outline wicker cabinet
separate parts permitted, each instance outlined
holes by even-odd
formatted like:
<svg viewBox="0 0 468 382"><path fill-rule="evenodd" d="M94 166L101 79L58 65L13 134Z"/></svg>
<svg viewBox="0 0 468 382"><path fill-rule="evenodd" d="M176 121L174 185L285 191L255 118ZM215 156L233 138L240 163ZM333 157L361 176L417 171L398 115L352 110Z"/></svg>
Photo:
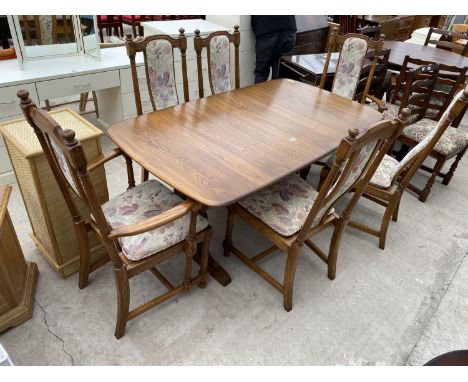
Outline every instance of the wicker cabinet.
<svg viewBox="0 0 468 382"><path fill-rule="evenodd" d="M57 273L62 277L66 277L79 270L79 243L76 237L72 219L67 206L45 156L31 126L23 118L1 123L0 128L28 214L33 231L31 236L41 253ZM57 109L49 113L64 129L71 129L75 131L77 138L81 141L88 160L92 160L102 153L100 138L103 132L76 113L69 109ZM92 172L92 180L97 191L98 200L102 203L108 200L108 193L104 168L102 166ZM90 234L90 242L92 261L107 255L105 250L95 237ZM83 218L89 216L89 212L81 200L76 200Z"/></svg>
<svg viewBox="0 0 468 382"><path fill-rule="evenodd" d="M24 257L8 212L7 206L11 190L11 186L0 185L0 333L10 327L17 326L32 317L35 287L37 282L38 270L35 263L25 261Z"/></svg>

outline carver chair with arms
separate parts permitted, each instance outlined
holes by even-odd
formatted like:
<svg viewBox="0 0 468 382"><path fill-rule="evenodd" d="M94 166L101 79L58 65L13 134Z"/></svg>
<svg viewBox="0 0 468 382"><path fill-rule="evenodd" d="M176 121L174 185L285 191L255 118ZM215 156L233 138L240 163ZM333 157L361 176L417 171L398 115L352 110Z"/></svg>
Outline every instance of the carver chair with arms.
<svg viewBox="0 0 468 382"><path fill-rule="evenodd" d="M428 134L400 161L386 154L378 168L364 191L363 196L383 206L385 210L379 231L354 221L349 222L350 226L375 236L379 237L379 248L384 249L385 247L386 237L390 219L397 221L400 201L404 191L414 175L431 152L451 123L456 118L466 105L468 101L468 87L464 92L460 91L446 110L433 130Z"/></svg>
<svg viewBox="0 0 468 382"><path fill-rule="evenodd" d="M202 55L203 48L207 48L208 73L210 88L212 94L217 94L234 89L240 88L240 74L239 53L240 37L239 26L235 24L233 33L222 31L214 32L205 37L201 37L199 29L195 29L194 45L197 57L198 84L199 88L199 97L204 98ZM234 87L231 82L230 70L231 66L230 44L234 45L235 77Z"/></svg>
<svg viewBox="0 0 468 382"><path fill-rule="evenodd" d="M202 205L192 200L183 200L154 179L135 186L131 159L123 154L120 149L115 149L88 164L80 142L76 138L73 130L64 130L44 111L38 108L30 99L28 91L20 90L17 95L21 100L21 107L27 120L34 130L45 153L54 175L72 215L80 247L80 270L79 283L80 289L87 286L90 272L103 263L91 265L88 232L93 232L105 247L112 263L117 292L117 319L114 337L119 338L123 336L128 321L181 292L187 291L194 285L205 286L207 279L208 247L212 232L207 220L198 214ZM93 170L119 155L123 155L126 159L129 189L101 205L97 198L89 175ZM148 269L169 291L130 311L130 288L129 279ZM175 287L155 266L182 251L184 251L186 260L183 281ZM92 214L89 218L82 218L74 201L77 197L88 207ZM192 275L192 260L197 250L201 252L200 269L196 276Z"/></svg>
<svg viewBox="0 0 468 382"><path fill-rule="evenodd" d="M174 38L167 35L153 35L145 37L137 37L133 39L131 34L126 34L126 47L130 62L136 107L137 115L143 115L142 103L140 89L140 81L143 79L138 77L137 69L135 59L137 51L143 53L146 78L146 84L149 94L149 102L151 103L153 111L159 110L178 105L179 103L179 96L177 90L174 63L174 49L179 49L181 55L182 81L184 97L184 102L189 102L189 97L186 56L187 42L184 29L180 27L178 38ZM146 169L142 168L142 181L148 180L148 173Z"/></svg>
<svg viewBox="0 0 468 382"><path fill-rule="evenodd" d="M387 150L405 123L401 118L393 121L384 120L373 125L361 135L358 129L350 129L347 136L341 142L337 150L336 159L328 176L319 192L296 174L292 174L277 183L247 197L229 208L226 236L224 242L224 253L226 257L232 253L280 292L283 296L285 310L290 311L292 307L293 286L297 261L304 244L317 254L328 266L328 276L332 281L335 277L337 257L341 239L355 205ZM252 257L245 256L233 243L233 232L234 218L237 215L251 225L271 242L273 246ZM282 284L258 265L258 262L279 249L287 253L287 258L284 273L284 280ZM311 241L312 237L330 226L335 227L327 254ZM356 189L355 193L341 212L336 209L336 202L351 189Z"/></svg>

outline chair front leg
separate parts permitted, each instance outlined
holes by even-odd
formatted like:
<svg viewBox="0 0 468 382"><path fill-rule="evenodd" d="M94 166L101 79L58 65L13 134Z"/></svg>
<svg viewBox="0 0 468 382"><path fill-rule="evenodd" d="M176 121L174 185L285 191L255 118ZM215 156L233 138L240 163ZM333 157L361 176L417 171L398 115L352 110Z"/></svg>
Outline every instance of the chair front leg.
<svg viewBox="0 0 468 382"><path fill-rule="evenodd" d="M117 301L118 305L117 314L117 318L115 332L115 336L118 340L124 335L129 313L130 294L130 290L128 276L126 268L123 265L118 268L114 267L113 271L116 284L117 292Z"/></svg>
<svg viewBox="0 0 468 382"><path fill-rule="evenodd" d="M199 284L200 289L201 288L205 288L207 283L208 277L208 269L209 249L209 245L211 238L212 234L212 230L211 229L207 235L207 236L201 245L201 254L199 274L201 276L201 280Z"/></svg>
<svg viewBox="0 0 468 382"><path fill-rule="evenodd" d="M447 159L443 157L439 157L441 158L438 158L434 167L431 175L422 191L419 196L419 201L424 202L426 201L433 185L437 176L441 171L446 160Z"/></svg>
<svg viewBox="0 0 468 382"><path fill-rule="evenodd" d="M449 170L442 180L442 184L447 185L449 184L452 178L457 167L459 162L464 155L467 150L468 146L457 155L455 160L452 164Z"/></svg>
<svg viewBox="0 0 468 382"><path fill-rule="evenodd" d="M298 246L297 244L293 244L289 250L285 268L283 289L284 309L288 312L292 310L293 287L297 262L300 252L302 246Z"/></svg>

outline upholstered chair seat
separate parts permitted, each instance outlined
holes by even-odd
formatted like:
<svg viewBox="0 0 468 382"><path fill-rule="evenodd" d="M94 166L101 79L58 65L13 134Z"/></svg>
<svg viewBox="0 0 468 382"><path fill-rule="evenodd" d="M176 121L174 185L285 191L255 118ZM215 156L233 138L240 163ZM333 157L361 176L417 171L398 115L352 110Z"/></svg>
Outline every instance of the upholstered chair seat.
<svg viewBox="0 0 468 382"><path fill-rule="evenodd" d="M251 195L240 201L239 204L252 214L281 235L290 236L298 232L302 227L318 194L314 188L296 174L292 174L269 187Z"/></svg>
<svg viewBox="0 0 468 382"><path fill-rule="evenodd" d="M466 148L468 144L468 133L457 128L448 127L437 143L434 148L435 151L449 158L450 158L456 155ZM417 122L407 127L403 130L402 135L416 142L422 141L437 125L437 121L424 118Z"/></svg>
<svg viewBox="0 0 468 382"><path fill-rule="evenodd" d="M377 169L370 181L370 184L377 187L385 189L391 186L393 178L399 168L400 162L394 158L386 154Z"/></svg>
<svg viewBox="0 0 468 382"><path fill-rule="evenodd" d="M179 196L155 180L151 179L128 190L102 205L103 211L109 226L113 229L142 222L152 217L160 214L180 204L182 200ZM123 254L132 261L136 261L163 250L185 240L189 231L190 214L187 214L154 230L143 233L139 235L119 238ZM208 226L208 221L198 214L196 225L196 233L200 232Z"/></svg>

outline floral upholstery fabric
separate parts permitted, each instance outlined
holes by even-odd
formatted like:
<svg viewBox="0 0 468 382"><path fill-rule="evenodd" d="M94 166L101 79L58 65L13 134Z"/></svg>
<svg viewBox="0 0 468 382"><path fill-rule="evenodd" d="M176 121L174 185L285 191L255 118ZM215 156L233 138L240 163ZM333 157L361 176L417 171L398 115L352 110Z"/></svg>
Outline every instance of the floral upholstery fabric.
<svg viewBox="0 0 468 382"><path fill-rule="evenodd" d="M53 33L52 28L53 30L52 21L52 16L50 15L39 15L40 34L41 38L41 43L42 45L51 44L53 43Z"/></svg>
<svg viewBox="0 0 468 382"><path fill-rule="evenodd" d="M404 166L418 154L429 144L431 140L442 127L449 115L450 111L456 102L461 96L464 91L460 91L453 99L448 107L438 122L424 118L412 125L408 126L403 130L402 135L407 137L419 143L406 155L400 163L400 166ZM442 154L451 157L463 150L468 144L468 133L467 133L449 126L435 145L433 149Z"/></svg>
<svg viewBox="0 0 468 382"><path fill-rule="evenodd" d="M293 174L262 190L241 200L239 204L274 230L280 234L286 236L290 236L298 232L302 227L318 194L315 189L296 174Z"/></svg>
<svg viewBox="0 0 468 382"><path fill-rule="evenodd" d="M468 133L456 128L448 127L447 129L436 144L434 148L435 151L448 157L452 157L462 151L468 144ZM417 142L421 142L427 137L429 133L433 131L437 125L437 121L426 119L422 119L414 124L406 127L401 134Z"/></svg>
<svg viewBox="0 0 468 382"><path fill-rule="evenodd" d="M342 196L358 181L370 160L378 141L372 141L361 149L350 170L347 174L347 178L343 180L344 173L343 171L328 192L326 202L321 208L314 220L312 226L318 225L324 215L335 202ZM348 162L346 161L343 165L343 169L347 167ZM333 197L328 198L328 196L333 194Z"/></svg>
<svg viewBox="0 0 468 382"><path fill-rule="evenodd" d="M172 46L169 41L161 39L148 42L146 49L146 61L148 68L148 76L149 86L156 110L160 110L169 107L177 105L179 103L177 94L174 70L174 63Z"/></svg>
<svg viewBox="0 0 468 382"><path fill-rule="evenodd" d="M138 223L160 214L174 207L183 201L180 197L152 178L148 181L130 189L102 205L103 212L110 227L114 229L124 226ZM178 219L151 231L143 233L138 235L120 238L119 241L125 256L134 261L141 259L170 247L186 239L189 231L190 212ZM197 216L196 231L199 232L208 226L208 221L201 216Z"/></svg>
<svg viewBox="0 0 468 382"><path fill-rule="evenodd" d="M351 37L346 39L343 45L336 70L332 90L332 92L348 99L353 99L359 79L360 74L367 50L367 42L361 38Z"/></svg>
<svg viewBox="0 0 468 382"><path fill-rule="evenodd" d="M50 143L56 157L58 164L64 175L69 184L75 192L79 195L77 186L71 174L71 172L67 161L63 152L60 147L56 144L52 138L50 138Z"/></svg>
<svg viewBox="0 0 468 382"><path fill-rule="evenodd" d="M209 51L210 67L210 74L213 90L213 94L216 94L231 90L230 71L230 53L229 40L227 36L219 35L221 36L214 36L210 41Z"/></svg>
<svg viewBox="0 0 468 382"><path fill-rule="evenodd" d="M394 158L386 154L377 169L370 181L370 185L371 184L377 187L386 189L391 186L392 180L397 171L398 171L400 162Z"/></svg>

